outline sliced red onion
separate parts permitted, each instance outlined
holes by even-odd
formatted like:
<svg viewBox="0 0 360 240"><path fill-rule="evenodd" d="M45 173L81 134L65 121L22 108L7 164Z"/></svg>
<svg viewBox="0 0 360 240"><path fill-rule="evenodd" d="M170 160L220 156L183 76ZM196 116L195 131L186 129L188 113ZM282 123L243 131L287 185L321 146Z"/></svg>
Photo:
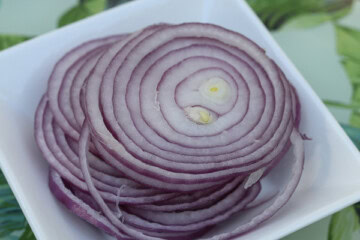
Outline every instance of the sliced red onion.
<svg viewBox="0 0 360 240"><path fill-rule="evenodd" d="M212 218L207 219L196 223L192 223L184 225L167 225L151 222L132 214L130 214L125 211L123 213L124 217L129 224L136 227L145 229L150 230L166 232L184 232L197 230L205 227L212 226L221 222L227 219L234 214L245 208L251 201L255 199L258 194L260 189L259 185L254 185L254 187L250 189L243 199L242 199L234 206L228 206L228 209L222 213Z"/></svg>
<svg viewBox="0 0 360 240"><path fill-rule="evenodd" d="M52 170L50 170L49 177L49 187L52 192L57 199L62 203L71 211L75 214L102 230L108 234L115 237L120 240L130 240L134 239L121 232L109 222L107 218L102 215L99 211L98 206L94 205L93 206L94 202L89 204L88 202L93 200L90 195L83 194L78 192L73 193L72 190L67 188L59 174ZM142 230L145 234L150 235L164 239L175 240L192 240L196 238L201 236L210 230L210 228L204 228L203 230L183 233L163 233L149 232L145 230Z"/></svg>
<svg viewBox="0 0 360 240"><path fill-rule="evenodd" d="M78 158L73 161L79 161L75 164L70 161L62 151L61 147L57 145L55 138L53 136L52 121L53 117L47 106L47 98L44 96L37 110L35 127L36 129L36 140L43 154L46 158L51 166L67 180L83 191L88 191L88 188L83 179L82 173L78 166L80 163ZM97 186L101 191L102 196L108 201L113 202L119 201L124 204L143 204L157 202L175 197L179 194L173 193L167 193L154 189L135 189L130 186L134 184L128 180L120 178L115 179L111 176L103 174L94 174L97 175L101 175L95 181ZM117 189L123 185L127 187L127 192L120 198L116 196ZM114 185L118 181L118 187L105 183L112 180Z"/></svg>
<svg viewBox="0 0 360 240"><path fill-rule="evenodd" d="M85 180L89 189L91 195L99 206L105 216L109 219L111 223L125 233L132 237L139 239L150 240L155 240L159 238L155 238L145 235L140 232L128 227L118 219L107 205L99 193L94 184L91 176L89 170L87 159L87 154L89 142L90 132L86 122L84 122L81 136L79 144L79 153L81 169L84 175Z"/></svg>
<svg viewBox="0 0 360 240"><path fill-rule="evenodd" d="M144 219L149 221L167 225L187 225L193 223L202 222L207 219L211 219L237 204L240 198L241 200L245 194L244 184L240 184L237 188L218 202L205 209L193 210L186 210L179 213L177 212L162 212L147 210L132 208L130 212Z"/></svg>
<svg viewBox="0 0 360 240"><path fill-rule="evenodd" d="M261 223L268 219L276 213L281 207L285 205L290 198L294 192L296 187L300 180L304 164L304 148L303 141L300 134L295 130L291 133L291 141L294 147L294 155L295 157L291 171L291 178L285 186L274 198L272 204L267 207L262 213L248 220L248 222L244 224L239 226L231 232L225 233L210 238L208 238L212 240L227 239L233 239L240 235L249 231L255 228Z"/></svg>
<svg viewBox="0 0 360 240"><path fill-rule="evenodd" d="M233 169L226 171L227 170L220 171L224 168L229 168L235 165L225 164L223 163L219 164L211 163L208 170L203 168L204 163L200 161L202 167L202 171L206 171L211 173L200 175L200 174L189 176L185 173L178 174L172 171L180 171L176 169L173 169L174 164L169 163L162 161L157 164L154 164L158 167L166 168L166 170L171 170L171 172L152 167L147 164L143 164L143 161L157 160L156 156L149 154L147 158L142 157L138 159L137 155L142 153L142 151L135 151L135 149L128 153L131 153L136 156L134 158L131 154L127 155L128 152L125 150L120 150L124 145L118 145L117 140L113 139L110 132L106 133L107 136L106 139L104 138L106 130L106 125L99 125L100 122L97 120L95 125L91 126L96 128L101 126L102 129L94 129L95 134L100 131L103 135L97 137L101 138L101 143L104 143L104 149L108 148L112 145L110 152L116 155L115 157L122 161L132 158L132 160L122 164L126 164L135 171L139 171L144 169L149 173L145 173L148 175L159 179L163 179L163 176L170 176L165 180L175 183L186 183L185 177L193 182L195 180L198 182L212 181L216 180L221 179L232 174L237 174L242 172L246 172L254 170L260 167L260 164L260 163L249 169L249 167L240 167L236 169L232 168ZM100 112L102 111L100 107L98 111L93 107L97 105L95 101L97 100L95 88L99 88L99 84L100 80L97 79L101 74L101 65L95 69L100 69L96 73L96 77L90 77L87 88L89 102L88 103L88 110L89 116L91 121L93 115L95 110ZM194 163L184 170L184 165L175 164L175 165L187 172L194 171L200 171L198 170L190 170L195 168ZM110 62L110 66L106 72L105 79L111 79L107 76L109 71L114 71L113 64ZM108 125L115 126L114 128L119 125L108 119L104 122ZM280 133L272 136L281 136L281 129L285 129L287 117L281 122L285 122L282 128L277 132ZM121 139L124 144L124 139L126 136L126 134L118 134L117 138L121 138ZM112 105L106 104L103 108L104 112L114 112L107 109L107 107ZM269 145L267 149L273 149L275 145L267 144L262 144L265 146ZM248 163L255 160L251 158L244 163ZM114 79L121 79L126 76L122 75ZM128 122L126 123L127 129L132 124ZM276 141L269 141L268 143L276 144ZM279 152L282 150L278 147L275 151ZM118 107L116 110L120 110L125 108ZM276 73L278 73L278 69L274 66ZM106 86L105 85L103 89L111 89ZM121 89L114 91L121 93ZM290 116L288 109L286 116ZM155 66L163 66L163 64L158 64ZM273 64L270 60L267 64ZM145 42L146 38L139 43ZM126 115L122 114L124 120ZM240 163L235 162L238 167ZM124 68L124 66L121 66L120 70ZM111 93L106 95L111 97ZM149 98L146 102L151 102ZM154 110L154 108L150 108L150 111ZM275 158L271 154L270 158ZM172 27L162 28L163 29L167 29ZM103 58L107 59L106 54ZM282 82L281 77L278 81ZM116 100L114 103L121 102ZM269 157L268 152L263 153L268 155ZM98 119L99 115L100 114L96 114ZM125 65L128 61L124 61ZM124 94L120 94L118 95L124 96ZM160 28L159 32L163 31ZM287 138L289 135L289 131L288 131ZM220 170L214 173L215 170ZM168 134L172 136L175 134ZM102 62L101 58L99 63ZM153 121L154 123L159 121ZM203 140L202 142L208 142ZM139 35L141 36L141 32ZM127 59L129 59L129 55ZM171 178L171 176L175 176ZM131 65L134 66L134 64ZM158 77L155 78L158 79ZM290 96L290 94L287 95ZM263 163L261 165L265 164Z"/></svg>
<svg viewBox="0 0 360 240"><path fill-rule="evenodd" d="M64 204L67 208L80 217L111 235L119 238L120 239L126 239L126 236L123 234L115 227L109 222L109 220L100 213L92 208L80 199L73 195L70 190L66 188L63 181L58 173L57 174L54 170L50 170L49 177L49 187L52 192L58 200Z"/></svg>
<svg viewBox="0 0 360 240"><path fill-rule="evenodd" d="M192 201L188 202L183 199L180 203L172 204L171 205L171 201L165 201L164 204L159 203L155 205L156 204L148 205L139 205L135 207L141 210L144 209L144 210L157 211L165 212L182 211L196 209L204 208L212 205L222 198L231 191L239 184L243 177L239 177L241 178L236 178L221 188L217 189L218 190L207 194L202 197ZM142 213L139 210L138 212Z"/></svg>
<svg viewBox="0 0 360 240"><path fill-rule="evenodd" d="M48 91L48 95L51 108L54 115L57 121L61 126L67 134L76 139L79 137L79 133L69 122L66 118L63 113L60 109L59 100L59 96L61 88L65 85L70 85L73 78L73 73L71 68L79 61L83 61L87 57L97 51L98 51L112 43L116 41L119 41L125 37L124 35L119 35L117 36L111 36L106 38L90 41L79 46L68 53L56 64L52 73L49 80ZM63 81L68 78L71 81ZM63 91L62 94L69 94ZM64 105L63 108L67 108Z"/></svg>
<svg viewBox="0 0 360 240"><path fill-rule="evenodd" d="M230 239L250 231L276 213L290 198L300 179L304 158L303 142L298 130L300 122L300 102L295 89L273 60L266 56L265 51L243 35L215 25L199 23L185 23L176 25L162 24L152 25L134 33L119 35L93 40L76 47L59 60L50 77L47 92L40 102L35 119L35 136L40 149L51 167L49 185L55 196L76 214L111 235L121 239L194 239L208 232L210 228L250 208L267 206L265 210L249 219L231 232L213 236L208 239ZM291 171L288 181L274 193L266 197L261 195L261 182L268 178L290 148L294 153L294 158L285 171Z"/></svg>

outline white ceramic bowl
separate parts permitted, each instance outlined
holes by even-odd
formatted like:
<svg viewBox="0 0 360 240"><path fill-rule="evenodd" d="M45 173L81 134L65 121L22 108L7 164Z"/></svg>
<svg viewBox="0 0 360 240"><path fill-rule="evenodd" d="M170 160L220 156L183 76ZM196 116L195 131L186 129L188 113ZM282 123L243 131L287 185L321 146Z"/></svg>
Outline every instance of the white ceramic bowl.
<svg viewBox="0 0 360 240"><path fill-rule="evenodd" d="M360 156L358 151L311 88L280 48L253 12L243 0L183 0L179 1L163 0L140 0L107 11L98 15L44 35L0 53L0 160L1 166L37 238L41 240L104 239L103 234L66 210L51 194L47 186L48 165L41 155L34 141L33 132L34 112L41 96L45 91L48 77L56 61L69 49L86 40L112 34L133 31L153 23L164 22L177 23L193 21L214 23L244 34L266 49L268 54L279 64L298 91L302 107L302 115L301 130L314 139L305 143L306 153L305 167L301 181L293 197L276 215L253 231L238 239L261 240L278 239L344 207L360 200ZM215 231L230 229L243 220L239 216L218 227Z"/></svg>

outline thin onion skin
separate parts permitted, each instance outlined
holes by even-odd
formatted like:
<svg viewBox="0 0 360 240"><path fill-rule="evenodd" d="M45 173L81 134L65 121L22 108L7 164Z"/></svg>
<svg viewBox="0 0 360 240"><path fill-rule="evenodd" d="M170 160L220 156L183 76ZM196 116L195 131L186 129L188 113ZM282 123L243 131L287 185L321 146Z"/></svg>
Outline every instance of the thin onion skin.
<svg viewBox="0 0 360 240"><path fill-rule="evenodd" d="M289 200L300 180L304 162L303 140L299 132L300 118L300 102L296 91L277 64L266 55L264 50L243 35L212 24L196 23L185 23L176 25L164 24L152 25L133 33L111 36L86 42L69 51L56 64L50 77L47 91L42 98L35 115L35 138L44 157L50 164L49 187L56 198L77 215L108 234L119 239L142 239L146 240L165 239L195 239L204 235L214 226L247 209L269 204L267 208L230 232L217 235L206 239L233 239L252 230L272 216ZM288 164L289 177L274 195L266 198L259 198L262 183L290 149L294 156ZM201 124L188 111L201 111L195 114L209 114ZM205 89L218 84L212 94Z"/></svg>

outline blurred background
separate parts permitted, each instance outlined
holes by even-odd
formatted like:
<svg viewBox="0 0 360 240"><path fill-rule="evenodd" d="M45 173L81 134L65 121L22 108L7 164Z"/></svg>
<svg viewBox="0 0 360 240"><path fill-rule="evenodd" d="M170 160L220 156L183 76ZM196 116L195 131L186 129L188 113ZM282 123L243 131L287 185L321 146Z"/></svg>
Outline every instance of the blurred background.
<svg viewBox="0 0 360 240"><path fill-rule="evenodd" d="M334 115L356 146L360 149L360 0L246 0L250 5L272 34L277 41ZM0 0L0 51L55 29L106 10L112 7L132 1L130 0ZM282 239L284 240L360 240L360 204L356 204ZM3 175L0 170L0 239L25 240L35 238L24 216Z"/></svg>

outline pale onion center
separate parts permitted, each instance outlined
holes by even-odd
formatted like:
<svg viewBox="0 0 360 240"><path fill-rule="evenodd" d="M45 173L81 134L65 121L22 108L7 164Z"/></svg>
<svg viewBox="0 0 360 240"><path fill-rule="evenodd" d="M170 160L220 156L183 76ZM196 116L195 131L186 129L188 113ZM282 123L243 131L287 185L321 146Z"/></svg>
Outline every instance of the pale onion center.
<svg viewBox="0 0 360 240"><path fill-rule="evenodd" d="M218 87L213 87L209 89L211 90L209 91L213 92L217 92L219 90Z"/></svg>
<svg viewBox="0 0 360 240"><path fill-rule="evenodd" d="M214 77L204 81L199 88L199 91L202 96L203 97L208 100L215 103L220 104L226 103L230 96L230 87L228 83L223 79L218 77Z"/></svg>
<svg viewBox="0 0 360 240"><path fill-rule="evenodd" d="M185 110L185 113L190 120L198 124L207 124L211 123L215 120L216 116L215 116L208 110L202 107L194 106L196 107L187 107L183 110Z"/></svg>

